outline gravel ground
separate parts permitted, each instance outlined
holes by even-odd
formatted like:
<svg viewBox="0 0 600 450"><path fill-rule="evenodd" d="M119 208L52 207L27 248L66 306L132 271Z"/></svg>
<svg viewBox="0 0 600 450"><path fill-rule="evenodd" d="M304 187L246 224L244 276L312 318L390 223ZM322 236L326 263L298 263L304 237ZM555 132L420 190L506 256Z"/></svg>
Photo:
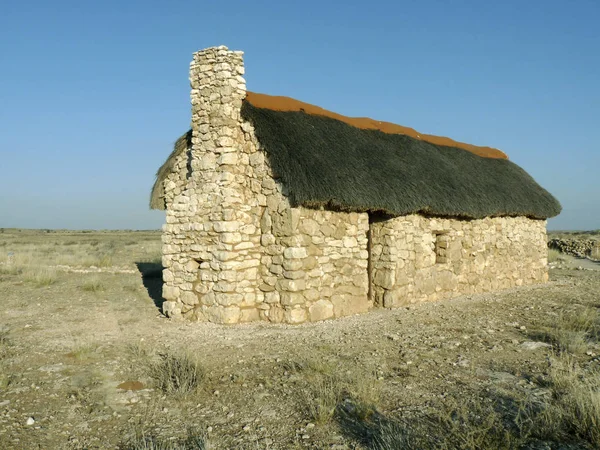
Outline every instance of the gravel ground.
<svg viewBox="0 0 600 450"><path fill-rule="evenodd" d="M493 402L507 390L543 397L549 390L537 379L548 371L549 359L557 351L540 337L539 329L552 325L562 312L579 306L600 308L600 266L552 269L550 284L516 288L492 294L465 296L443 302L422 304L395 310L376 310L361 316L298 326L251 324L232 326L180 323L164 319L151 296L161 280L142 277L137 265L124 259L116 261L118 270L82 272L59 269L48 282L27 281L23 273L0 272L0 296L3 306L0 318L0 449L121 448L135 430L145 429L168 439L183 436L190 427L205 435L212 448L329 448L338 449L371 448L335 419L319 423L311 409L311 373L342 374L363 391L363 400L376 406L377 414L393 417L439 408L448 402ZM159 354L185 354L199 360L205 374L198 391L186 396L170 395L160 390L144 367ZM581 365L600 365L598 342L590 342L585 352L575 356Z"/></svg>

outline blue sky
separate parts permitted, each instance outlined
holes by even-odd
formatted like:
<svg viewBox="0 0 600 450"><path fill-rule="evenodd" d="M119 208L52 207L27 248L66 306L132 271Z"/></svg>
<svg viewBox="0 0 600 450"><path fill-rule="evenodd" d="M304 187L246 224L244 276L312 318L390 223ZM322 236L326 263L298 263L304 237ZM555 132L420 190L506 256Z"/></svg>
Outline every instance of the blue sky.
<svg viewBox="0 0 600 450"><path fill-rule="evenodd" d="M0 23L0 227L95 229L155 229L164 222L164 213L148 210L148 199L155 172L169 154L173 141L188 129L190 118L188 70L193 51L218 44L245 51L246 77L248 90L293 97L351 116L365 116L413 127L420 131L502 149L563 203L563 213L548 224L553 229L599 229L600 219L600 4L597 0L484 2L479 0L399 1L193 1L21 1L3 2Z"/></svg>

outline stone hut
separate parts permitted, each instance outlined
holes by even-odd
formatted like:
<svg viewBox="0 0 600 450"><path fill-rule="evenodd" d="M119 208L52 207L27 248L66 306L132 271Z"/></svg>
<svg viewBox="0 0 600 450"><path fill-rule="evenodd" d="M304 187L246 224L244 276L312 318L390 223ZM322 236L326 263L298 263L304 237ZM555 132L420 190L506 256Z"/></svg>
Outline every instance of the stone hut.
<svg viewBox="0 0 600 450"><path fill-rule="evenodd" d="M151 208L166 210L166 223L163 228L163 311L169 317L228 324L261 320L296 324L365 312L374 307L391 307L547 281L546 218L559 214L559 202L499 150L468 145L385 122L347 117L289 98L247 92L242 53L218 46L196 52L190 65L192 128L176 142L173 151L158 173L151 197Z"/></svg>

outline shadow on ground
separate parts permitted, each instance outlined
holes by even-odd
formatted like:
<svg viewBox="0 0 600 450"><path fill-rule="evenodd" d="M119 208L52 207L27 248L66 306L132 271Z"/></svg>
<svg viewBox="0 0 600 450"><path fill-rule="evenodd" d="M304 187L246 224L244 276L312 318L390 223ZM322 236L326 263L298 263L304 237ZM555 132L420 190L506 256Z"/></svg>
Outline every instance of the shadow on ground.
<svg viewBox="0 0 600 450"><path fill-rule="evenodd" d="M143 284L157 308L162 312L162 305L165 300L162 296L162 284L163 286L162 273L163 267L161 263L136 262L136 266L142 277Z"/></svg>
<svg viewBox="0 0 600 450"><path fill-rule="evenodd" d="M335 418L343 435L370 450L415 449L455 449L554 448L588 448L584 447L556 447L554 442L540 441L531 427L530 421L520 422L520 417L527 408L527 419L533 419L542 409L538 399L534 402L528 403L511 395L493 390L485 395L490 402L478 403L456 401L454 406L448 405L437 410L428 412L417 407L394 417L386 417L374 408L370 408L348 399L340 403L336 409ZM541 443L546 445L536 446Z"/></svg>

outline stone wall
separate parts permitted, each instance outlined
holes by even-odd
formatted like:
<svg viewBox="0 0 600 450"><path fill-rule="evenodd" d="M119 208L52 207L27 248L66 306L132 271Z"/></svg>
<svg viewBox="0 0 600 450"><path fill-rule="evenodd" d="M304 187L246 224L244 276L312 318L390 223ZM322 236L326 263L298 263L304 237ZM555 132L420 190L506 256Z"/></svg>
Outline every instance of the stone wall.
<svg viewBox="0 0 600 450"><path fill-rule="evenodd" d="M546 222L522 217L512 218L487 218L480 220L435 219L416 215L411 215L372 223L371 230L372 258L372 287L375 304L386 307L395 307L417 302L437 300L465 294L479 293L547 281Z"/></svg>
<svg viewBox="0 0 600 450"><path fill-rule="evenodd" d="M582 238L578 239L553 238L548 241L548 246L549 248L558 250L563 253L578 257L589 257L595 260L600 259L600 240Z"/></svg>
<svg viewBox="0 0 600 450"><path fill-rule="evenodd" d="M367 214L337 212L299 208L291 208L286 198L281 198L277 208L266 208L261 225L262 241L265 245L265 253L261 262L261 272L264 281L259 288L265 292L265 301L270 307L265 313L265 317L274 322L300 323L307 320L316 321L368 311L371 304L368 299L368 262L367 241L368 219Z"/></svg>

